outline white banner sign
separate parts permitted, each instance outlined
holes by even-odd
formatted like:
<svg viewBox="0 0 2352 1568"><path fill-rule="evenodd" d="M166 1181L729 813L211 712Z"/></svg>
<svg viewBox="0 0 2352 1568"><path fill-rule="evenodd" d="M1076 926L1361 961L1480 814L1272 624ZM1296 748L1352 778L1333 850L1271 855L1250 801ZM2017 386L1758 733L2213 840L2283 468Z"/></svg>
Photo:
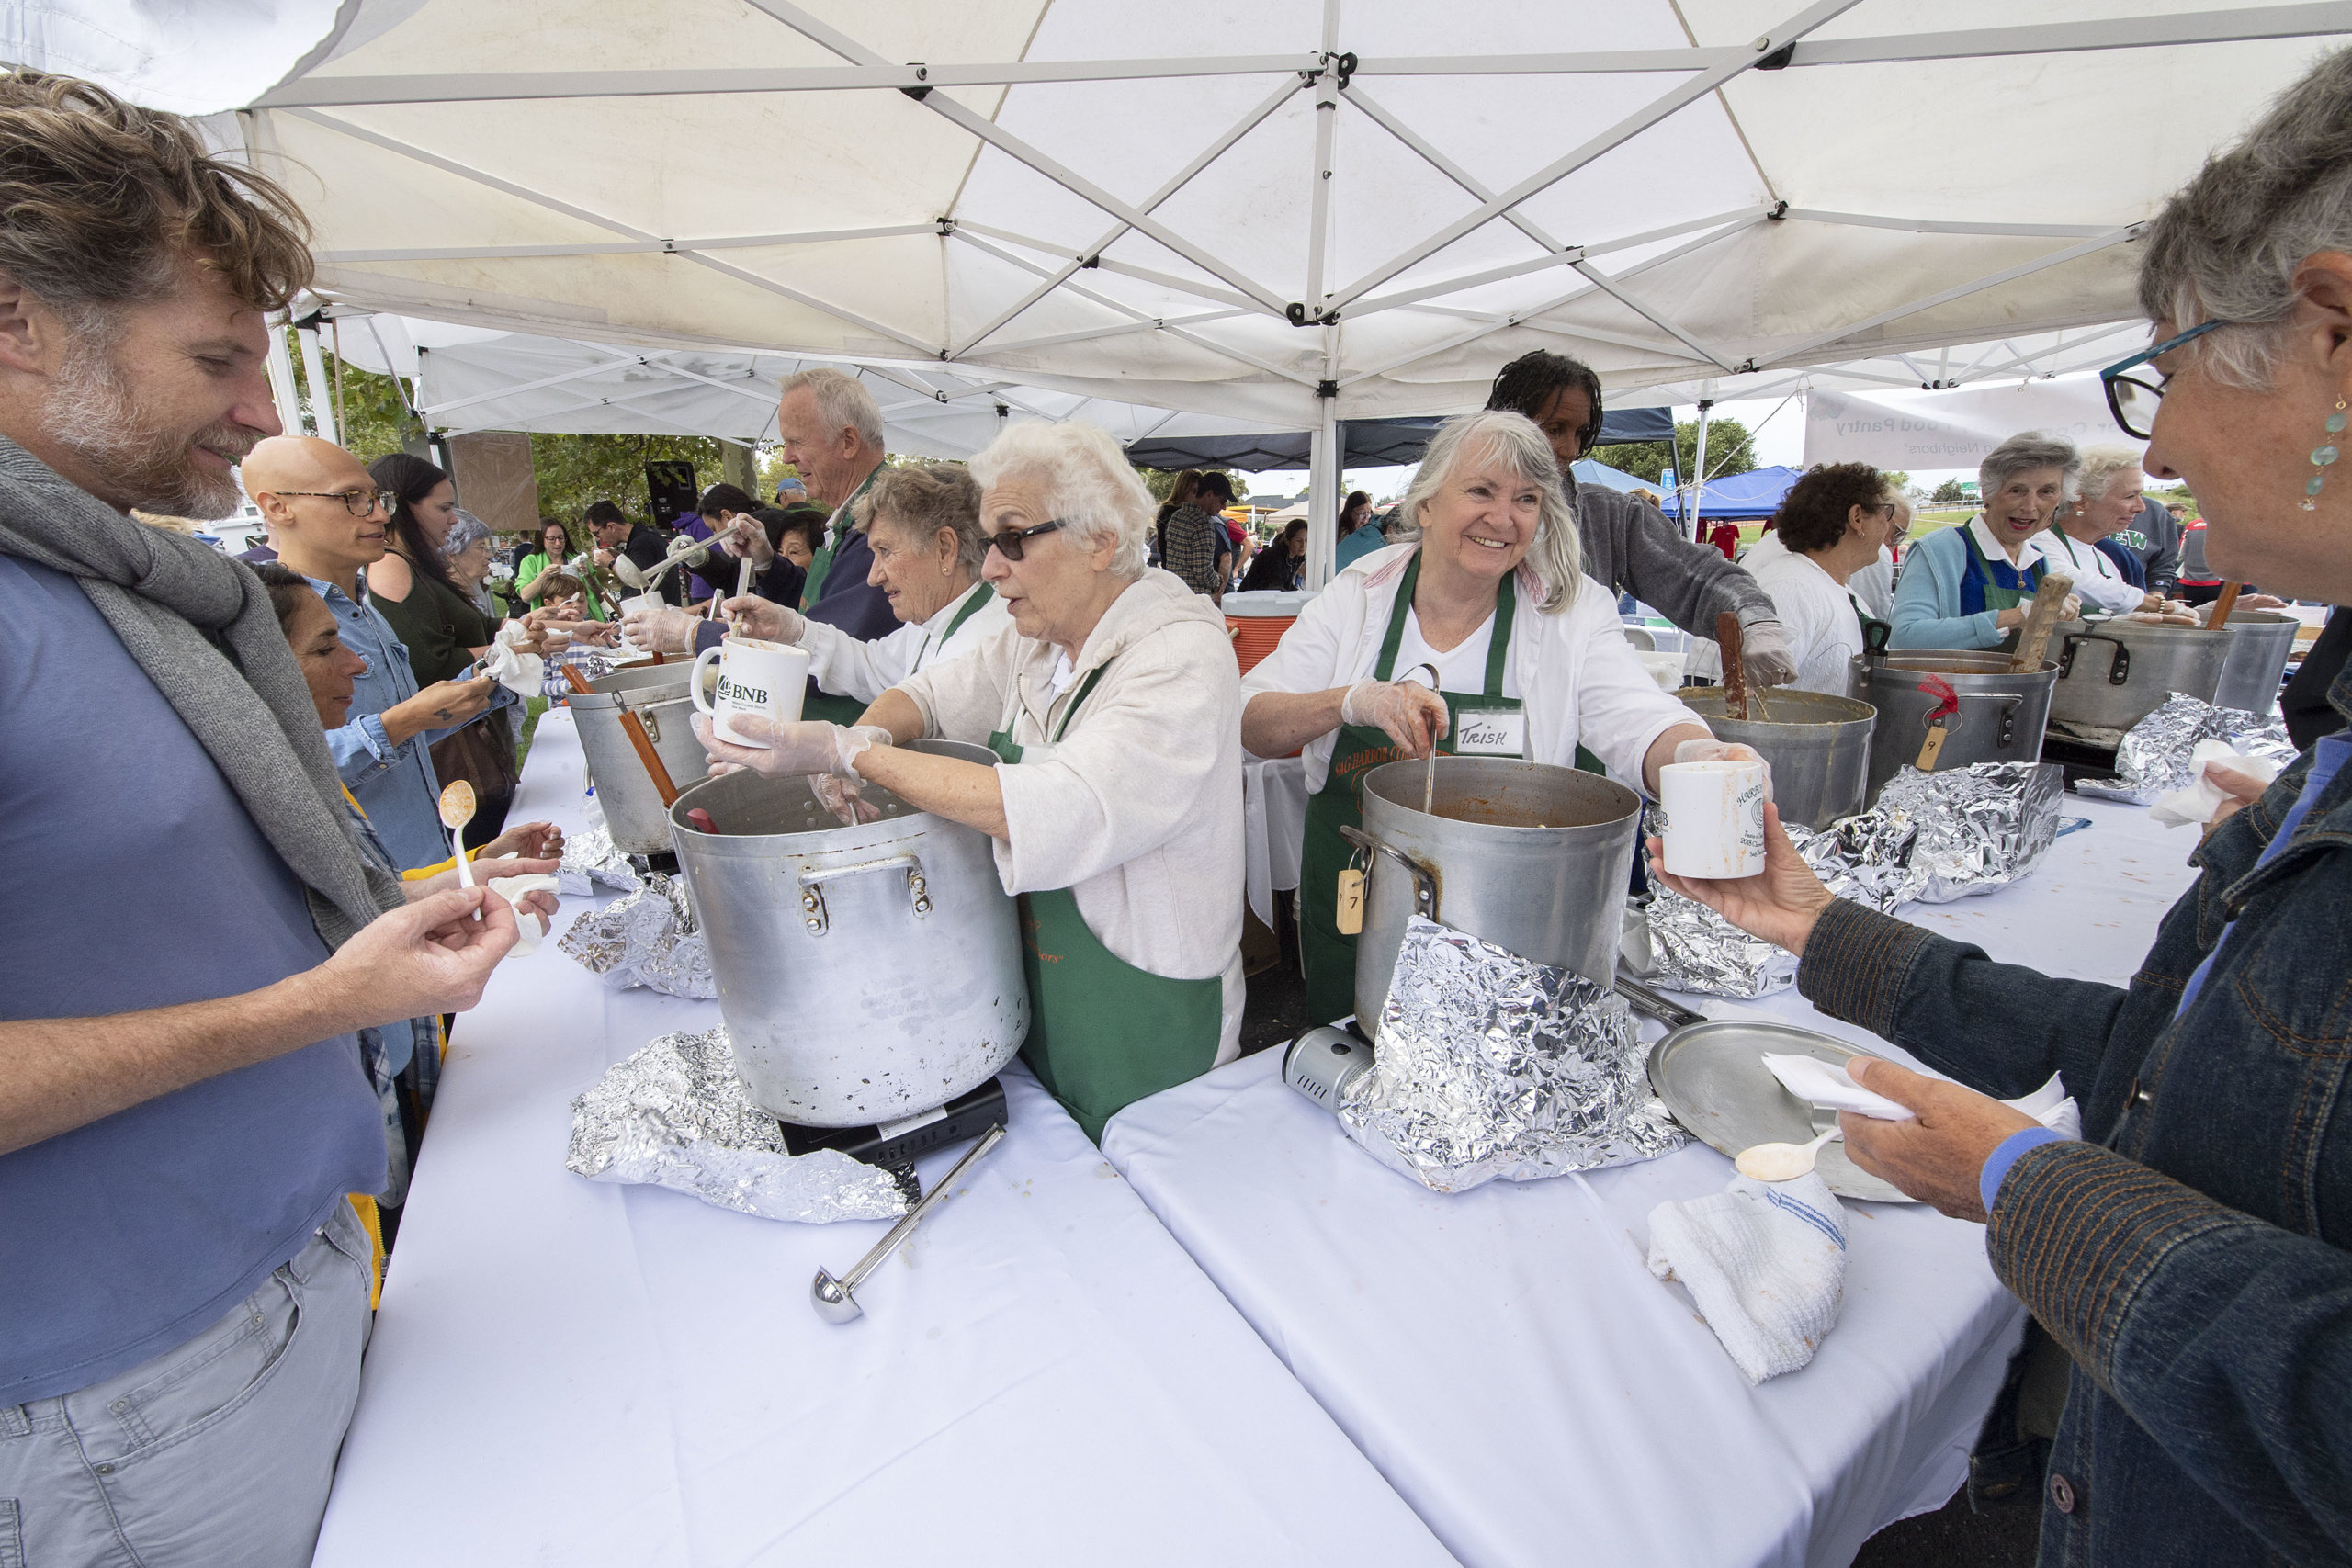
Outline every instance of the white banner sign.
<svg viewBox="0 0 2352 1568"><path fill-rule="evenodd" d="M1805 464L1859 462L1907 472L1974 468L1987 453L2009 436L2029 430L2057 434L2081 446L2116 444L2139 448L2145 445L2125 435L2114 423L2097 375L2078 375L2049 380L1928 392L1858 393L1810 391L1806 395Z"/></svg>

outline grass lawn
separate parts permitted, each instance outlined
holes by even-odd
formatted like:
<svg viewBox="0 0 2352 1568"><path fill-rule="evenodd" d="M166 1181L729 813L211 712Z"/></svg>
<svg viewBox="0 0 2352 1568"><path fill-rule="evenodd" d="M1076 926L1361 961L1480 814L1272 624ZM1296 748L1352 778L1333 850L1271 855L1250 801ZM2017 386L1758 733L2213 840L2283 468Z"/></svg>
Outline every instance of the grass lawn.
<svg viewBox="0 0 2352 1568"><path fill-rule="evenodd" d="M518 770L526 759L538 720L548 710L550 705L548 698L542 696L527 699L525 717L517 743L517 764Z"/></svg>

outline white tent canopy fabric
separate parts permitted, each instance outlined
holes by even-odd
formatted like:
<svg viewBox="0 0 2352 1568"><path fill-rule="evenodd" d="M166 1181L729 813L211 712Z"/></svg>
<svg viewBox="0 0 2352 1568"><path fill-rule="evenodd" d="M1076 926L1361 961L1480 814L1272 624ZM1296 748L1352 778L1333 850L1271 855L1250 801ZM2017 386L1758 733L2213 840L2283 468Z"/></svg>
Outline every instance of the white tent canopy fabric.
<svg viewBox="0 0 2352 1568"><path fill-rule="evenodd" d="M966 459L985 446L1004 423L1028 419L1092 423L1124 443L1152 435L1263 434L1270 427L1244 421L1121 403L1035 388L938 366L865 366L744 349L639 347L561 339L337 309L320 332L349 364L404 378L416 410L435 431L508 430L560 434L643 434L710 436L747 444L775 439L778 381L800 369L827 365L855 374L876 398L889 450L924 457Z"/></svg>
<svg viewBox="0 0 2352 1568"><path fill-rule="evenodd" d="M1474 407L1497 366L1531 347L1572 352L1626 390L2114 322L2132 314L2133 237L2166 195L2352 24L2352 0L2254 6L2186 0L1205 0L1179 11L1101 0L343 0L307 46L287 19L324 15L322 0L229 13L188 0L80 0L116 25L27 38L36 61L186 100L198 90L163 64L187 35L246 31L286 66L266 92L219 100L254 156L286 178L317 224L323 293L379 310L634 346L736 345L862 361L919 360L1089 397L1323 431L1316 491L1330 495L1334 421ZM1329 515L1318 506L1315 560L1329 560Z"/></svg>

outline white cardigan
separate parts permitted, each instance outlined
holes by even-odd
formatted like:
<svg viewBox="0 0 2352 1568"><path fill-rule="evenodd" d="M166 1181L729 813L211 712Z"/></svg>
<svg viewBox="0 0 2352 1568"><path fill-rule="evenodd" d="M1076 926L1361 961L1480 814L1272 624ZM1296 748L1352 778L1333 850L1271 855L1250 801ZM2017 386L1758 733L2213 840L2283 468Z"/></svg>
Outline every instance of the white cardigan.
<svg viewBox="0 0 2352 1568"><path fill-rule="evenodd" d="M923 622L905 624L884 637L865 642L831 625L804 618L804 631L798 645L810 655L810 672L822 690L871 705L880 694L915 671L919 660L925 669L938 660L972 651L993 629L1012 623L1001 598L994 596L949 637L942 636L969 598L986 585L976 583Z"/></svg>
<svg viewBox="0 0 2352 1568"><path fill-rule="evenodd" d="M1660 734L1678 724L1705 725L1699 716L1659 689L1626 640L1610 592L1580 573L1572 603L1552 614L1536 611L1532 577L1521 574L1509 659L1527 716L1526 739L1528 760L1572 767L1579 742L1600 758L1612 777L1645 795L1642 761ZM1417 544L1386 547L1353 561L1306 608L1277 646L1242 682L1242 704L1261 692L1310 694L1371 678L1405 569ZM1337 730L1315 739L1303 750L1309 792L1319 792L1327 780Z"/></svg>
<svg viewBox="0 0 2352 1568"><path fill-rule="evenodd" d="M1221 613L1170 572L1149 569L1111 605L1080 650L1072 679L1057 692L1049 682L1059 655L1051 645L1022 637L1009 615L965 656L926 665L898 686L920 709L927 735L981 744L1010 717L1011 738L1027 750L1023 762L998 766L1009 837L991 843L1006 893L1069 887L1086 926L1114 956L1149 973L1176 979L1220 978L1224 1009L1217 1064L1236 1057L1245 990L1239 953L1245 868L1238 669ZM1048 744L1089 672L1110 666L1057 744Z"/></svg>

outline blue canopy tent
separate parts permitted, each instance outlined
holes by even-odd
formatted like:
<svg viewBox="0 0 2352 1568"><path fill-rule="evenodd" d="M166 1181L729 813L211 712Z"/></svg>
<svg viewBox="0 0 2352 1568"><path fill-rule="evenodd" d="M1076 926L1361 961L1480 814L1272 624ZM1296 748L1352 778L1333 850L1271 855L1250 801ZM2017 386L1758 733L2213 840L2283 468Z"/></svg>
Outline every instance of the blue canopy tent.
<svg viewBox="0 0 2352 1568"><path fill-rule="evenodd" d="M1776 511L1782 498L1803 474L1803 468L1776 465L1707 480L1695 514L1702 521L1722 520L1740 521L1768 518ZM1687 519L1691 514L1687 509L1681 514Z"/></svg>
<svg viewBox="0 0 2352 1568"><path fill-rule="evenodd" d="M1216 468L1249 471L1308 468L1311 436L1305 432L1142 438L1128 446L1125 453L1134 465L1157 468ZM1435 416L1340 421L1343 449L1341 467L1398 466L1417 462L1441 420ZM1671 441L1673 434L1672 410L1662 408L1605 409L1599 443Z"/></svg>
<svg viewBox="0 0 2352 1568"><path fill-rule="evenodd" d="M1589 458L1581 458L1571 465L1574 476L1579 486L1596 486L1622 492L1645 491L1662 497L1670 487L1664 482L1645 479Z"/></svg>

